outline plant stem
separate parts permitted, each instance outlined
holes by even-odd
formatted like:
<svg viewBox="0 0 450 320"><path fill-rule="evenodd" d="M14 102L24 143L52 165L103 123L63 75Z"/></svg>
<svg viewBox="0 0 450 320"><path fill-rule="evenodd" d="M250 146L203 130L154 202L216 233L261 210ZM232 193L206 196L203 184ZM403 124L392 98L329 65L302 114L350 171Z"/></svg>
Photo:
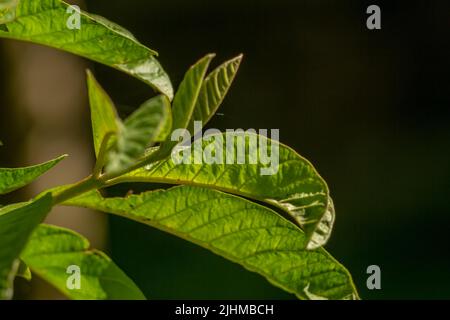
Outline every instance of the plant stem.
<svg viewBox="0 0 450 320"><path fill-rule="evenodd" d="M101 188L104 184L102 182L91 175L83 180L54 195L53 196L53 205L56 205L89 191L92 190Z"/></svg>
<svg viewBox="0 0 450 320"><path fill-rule="evenodd" d="M165 157L165 154L161 153L159 148L146 156L142 159L130 167L118 172L106 174L102 176L101 176L99 180L105 185L109 185L111 181L124 175L131 172L143 167L151 163L161 160Z"/></svg>
<svg viewBox="0 0 450 320"><path fill-rule="evenodd" d="M96 164L93 174L77 183L72 185L61 191L57 192L53 195L53 205L58 205L70 199L92 190L96 190L116 184L116 180L120 179L120 177L126 174L153 162L160 160L164 157L164 153L161 153L156 150L148 155L132 166L119 172L101 175L101 169L104 162L104 156L101 157Z"/></svg>

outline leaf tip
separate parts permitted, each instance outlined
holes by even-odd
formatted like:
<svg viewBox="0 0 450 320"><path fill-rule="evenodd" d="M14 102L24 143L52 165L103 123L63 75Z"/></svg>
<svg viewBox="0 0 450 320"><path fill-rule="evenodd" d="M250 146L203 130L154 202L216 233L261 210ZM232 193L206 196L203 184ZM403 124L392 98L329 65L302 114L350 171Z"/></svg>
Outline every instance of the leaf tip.
<svg viewBox="0 0 450 320"><path fill-rule="evenodd" d="M64 154L56 158L55 159L54 161L55 163L56 164L60 162L66 158L70 156L68 154Z"/></svg>
<svg viewBox="0 0 450 320"><path fill-rule="evenodd" d="M94 82L97 83L97 82L93 73L90 69L86 68L88 69L85 70L88 83L90 82Z"/></svg>

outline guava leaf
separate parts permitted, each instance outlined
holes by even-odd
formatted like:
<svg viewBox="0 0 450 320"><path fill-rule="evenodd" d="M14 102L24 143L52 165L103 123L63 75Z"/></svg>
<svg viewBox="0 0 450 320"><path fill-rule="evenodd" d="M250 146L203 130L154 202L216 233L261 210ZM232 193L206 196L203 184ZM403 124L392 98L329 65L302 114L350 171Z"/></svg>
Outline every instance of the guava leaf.
<svg viewBox="0 0 450 320"><path fill-rule="evenodd" d="M18 168L0 168L0 194L6 194L21 188L29 184L43 174L50 170L62 160L66 157L66 154L53 160L41 164L28 167Z"/></svg>
<svg viewBox="0 0 450 320"><path fill-rule="evenodd" d="M199 94L201 90L204 78L211 60L214 58L215 54L208 54L193 65L186 73L177 91L174 99L172 108L173 120L173 130L180 129L186 129L190 122L197 100ZM167 140L163 144L160 151L170 155L170 151L177 143L177 141L171 141L169 136Z"/></svg>
<svg viewBox="0 0 450 320"><path fill-rule="evenodd" d="M192 242L264 276L273 284L303 299L319 298L330 299L350 299L357 298L357 294L348 271L336 261L323 248L313 251L305 250L307 238L300 229L273 211L244 199L215 190L189 186L179 186L167 190L153 191L122 198L105 198L96 190L66 202L65 205L80 206L118 215L152 226Z"/></svg>
<svg viewBox="0 0 450 320"><path fill-rule="evenodd" d="M323 246L329 239L335 219L334 207L326 184L311 163L290 148L280 143L269 139L263 136L246 132L211 134L207 140L203 139L199 148L194 145L190 147L191 153L186 164L174 162L174 155L134 171L119 178L117 182L149 182L175 184L186 184L207 187L242 196L273 205L287 212L306 232L308 249L314 249ZM269 164L265 164L260 155L265 154L264 145L269 152L274 147L279 156L274 158L272 173ZM204 157L207 149L212 154L221 155L220 163L207 163ZM178 153L176 146L172 155ZM229 162L233 154L235 159ZM239 162L239 158L244 161Z"/></svg>
<svg viewBox="0 0 450 320"><path fill-rule="evenodd" d="M236 75L243 57L244 56L240 55L224 63L211 72L203 81L201 90L198 96L188 127L192 135L198 133L194 131L194 121L202 121L203 126L207 124L216 112L229 90Z"/></svg>
<svg viewBox="0 0 450 320"><path fill-rule="evenodd" d="M106 169L107 172L117 172L133 164L139 157L143 155L147 147L154 145L158 141L166 137L169 133L172 126L171 106L168 98L162 94L149 100L142 105L122 123L119 121L117 122L119 126L115 145L110 151L108 155L108 161Z"/></svg>
<svg viewBox="0 0 450 320"><path fill-rule="evenodd" d="M20 277L28 281L30 281L32 278L32 274L30 268L21 260L20 260L18 269L17 270L16 277Z"/></svg>
<svg viewBox="0 0 450 320"><path fill-rule="evenodd" d="M108 136L117 134L118 130L116 119L118 118L114 104L108 95L96 80L92 73L88 70L87 75L87 82L90 106L94 146L96 155L98 158L103 143L108 143ZM107 148L106 144L103 148Z"/></svg>
<svg viewBox="0 0 450 320"><path fill-rule="evenodd" d="M2 24L11 21L15 19L15 9L17 5L18 1L19 0L0 0L0 24Z"/></svg>
<svg viewBox="0 0 450 320"><path fill-rule="evenodd" d="M42 224L33 233L25 249L21 255L21 259L26 263L33 272L41 277L71 299L95 300L102 299L125 299L140 300L145 298L141 291L127 275L106 255L100 251L89 249L89 241L73 231L58 227ZM80 282L80 288L67 286L70 279L72 266L79 268Z"/></svg>
<svg viewBox="0 0 450 320"><path fill-rule="evenodd" d="M11 205L0 208L0 242L1 246L0 255L0 299L11 299L13 294L13 281L20 264L19 256L24 248L29 238L33 231L44 219L46 215L50 212L52 205L52 196L48 194L35 201Z"/></svg>
<svg viewBox="0 0 450 320"><path fill-rule="evenodd" d="M173 103L173 129L183 128L181 129L187 128L195 106L197 99L202 87L203 80L206 74L209 65L215 54L208 54L192 66L190 68L187 72L176 93Z"/></svg>
<svg viewBox="0 0 450 320"><path fill-rule="evenodd" d="M104 18L81 11L76 10L63 1L57 0L19 0L13 13L7 8L5 12L0 9L0 37L15 39L37 43L73 53L117 69L135 77L167 96L171 100L173 96L173 89L169 77L155 58L156 52L139 43L129 32ZM71 21L76 22L72 26Z"/></svg>

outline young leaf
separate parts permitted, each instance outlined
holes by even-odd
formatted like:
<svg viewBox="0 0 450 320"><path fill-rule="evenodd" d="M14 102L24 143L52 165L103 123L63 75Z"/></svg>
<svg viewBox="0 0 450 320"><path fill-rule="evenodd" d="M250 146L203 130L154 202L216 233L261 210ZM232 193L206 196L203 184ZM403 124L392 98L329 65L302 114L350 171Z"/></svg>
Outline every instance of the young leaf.
<svg viewBox="0 0 450 320"><path fill-rule="evenodd" d="M33 272L47 281L71 299L81 299L85 300L98 299L126 299L141 300L146 298L134 283L110 258L100 251L89 249L89 241L73 231L49 225L40 225L32 235L21 257ZM71 272L74 267L78 269L80 277L80 288L76 287L76 278L73 284L70 280ZM75 286L70 288L69 283Z"/></svg>
<svg viewBox="0 0 450 320"><path fill-rule="evenodd" d="M163 191L148 192L138 195L132 195L126 198L103 198L97 190L66 202L67 205L81 206L115 214L147 224L192 242L264 276L272 283L302 299L357 299L357 293L348 271L336 261L323 249L312 251L305 250L306 237L300 229L271 210L238 197L209 189L187 186L182 186Z"/></svg>
<svg viewBox="0 0 450 320"><path fill-rule="evenodd" d="M173 115L173 130L180 129L186 129L188 126L192 116L203 82L205 76L209 65L215 54L208 54L192 66L190 68L186 73L176 93L173 103L172 111ZM165 142L163 142L159 151L161 159L170 154L171 150L178 143L175 141L170 141L170 134Z"/></svg>
<svg viewBox="0 0 450 320"><path fill-rule="evenodd" d="M37 165L28 167L20 168L0 168L0 194L5 194L14 191L23 187L27 185L52 168L67 156L64 155L55 159L42 164Z"/></svg>
<svg viewBox="0 0 450 320"><path fill-rule="evenodd" d="M243 56L240 55L230 60L225 62L214 70L205 78L199 95L188 127L192 135L195 135L194 128L194 121L201 121L204 126L212 117L216 112L227 93L232 83L239 68Z"/></svg>
<svg viewBox="0 0 450 320"><path fill-rule="evenodd" d="M161 95L150 99L125 120L123 124L119 121L119 130L114 148L110 151L107 166L107 172L117 172L135 163L138 158L144 154L146 148L153 145L156 142L166 138L169 133L172 126L172 120L170 102L165 96Z"/></svg>
<svg viewBox="0 0 450 320"><path fill-rule="evenodd" d="M0 208L0 241L1 245L0 256L0 299L11 299L13 292L13 281L20 263L18 259L30 236L34 229L40 224L52 208L52 196L48 194L32 202L16 204Z"/></svg>
<svg viewBox="0 0 450 320"><path fill-rule="evenodd" d="M30 281L32 278L32 274L30 268L21 260L20 260L18 269L16 275L16 277L20 277L28 281Z"/></svg>
<svg viewBox="0 0 450 320"><path fill-rule="evenodd" d="M180 129L186 129L190 122L197 100L199 94L202 87L204 77L205 77L209 65L215 54L208 54L192 66L190 68L187 72L176 93L173 103L172 111L173 115L173 130ZM160 151L162 157L168 155L173 147L178 143L170 140L170 135L168 138L162 145Z"/></svg>
<svg viewBox="0 0 450 320"><path fill-rule="evenodd" d="M108 95L96 80L92 73L88 69L87 74L87 81L91 114L91 118L94 142L95 153L98 158L103 142L107 144L107 138L109 135L116 134L118 130L116 121L117 117L115 106Z"/></svg>
<svg viewBox="0 0 450 320"><path fill-rule="evenodd" d="M208 54L191 67L187 72L175 96L173 103L173 129L183 129L187 128L196 104L198 96L202 87L204 77L205 77L209 65L215 54Z"/></svg>
<svg viewBox="0 0 450 320"><path fill-rule="evenodd" d="M11 12L7 17L6 12L0 11L0 37L16 39L45 45L70 52L118 69L139 79L165 95L171 100L173 96L173 89L169 78L155 57L156 53L137 41L129 32L104 18L83 12L78 12L63 1L57 0L20 0L15 8L15 17L11 18Z"/></svg>
<svg viewBox="0 0 450 320"><path fill-rule="evenodd" d="M285 145L251 133L240 134L237 132L211 135L209 140L203 140L202 148L193 148L187 164L176 164L171 157L136 170L117 179L118 182L150 182L176 184L186 184L213 188L271 204L287 212L306 232L308 249L313 249L323 246L329 238L334 224L335 213L326 183L320 176L310 162ZM261 145L266 145L269 151L273 146L277 147L279 156L274 158L272 174L262 175L263 170L268 170L268 164L263 164L260 157ZM222 155L221 164L208 164L204 161L200 164L195 164L197 159L203 160L203 151L207 148L213 153ZM245 156L245 163L240 164L237 160L240 154ZM250 150L247 146L257 143L259 147ZM234 158L233 163L227 163L232 154ZM253 155L256 164L251 164L250 159ZM254 142L250 143L251 139L259 139ZM240 139L245 139L245 146Z"/></svg>

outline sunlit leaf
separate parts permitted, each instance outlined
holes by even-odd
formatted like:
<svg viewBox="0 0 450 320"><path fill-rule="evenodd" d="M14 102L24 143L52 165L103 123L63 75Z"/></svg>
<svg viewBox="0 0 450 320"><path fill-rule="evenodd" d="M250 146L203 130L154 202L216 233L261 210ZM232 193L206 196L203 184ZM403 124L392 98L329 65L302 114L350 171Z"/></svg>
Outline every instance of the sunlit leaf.
<svg viewBox="0 0 450 320"><path fill-rule="evenodd" d="M48 194L35 201L24 203L16 204L0 208L0 242L1 246L0 255L0 299L8 299L12 298L13 290L13 281L20 264L19 256L33 231L43 220L50 210L52 205L52 197Z"/></svg>
<svg viewBox="0 0 450 320"><path fill-rule="evenodd" d="M15 19L15 9L17 5L18 1L19 0L1 0L0 3L0 24L6 23L11 21Z"/></svg>
<svg viewBox="0 0 450 320"><path fill-rule="evenodd" d="M191 147L191 154L186 163L175 164L173 156L132 172L118 179L121 182L151 182L175 184L184 184L208 187L243 196L273 205L287 212L305 230L308 241L307 249L314 249L324 245L329 238L333 227L335 214L333 204L329 196L328 188L325 182L310 163L289 147L256 134L236 133L210 135L208 140L202 140L201 148ZM210 153L221 154L220 162L209 164L204 160L204 151L208 148ZM262 161L261 154L265 155L267 150L269 156L266 160ZM275 153L271 156L272 146ZM251 149L251 145L258 146ZM231 141L227 147L227 141ZM239 158L244 161L239 162Z"/></svg>
<svg viewBox="0 0 450 320"><path fill-rule="evenodd" d="M87 82L91 114L91 118L94 142L95 152L96 156L98 157L103 143L107 143L106 138L107 140L108 135L117 134L118 129L116 121L117 117L115 106L108 95L96 80L91 72L88 70L87 77Z"/></svg>
<svg viewBox="0 0 450 320"><path fill-rule="evenodd" d="M173 96L173 90L169 77L155 58L156 52L139 43L129 32L104 18L71 8L64 1L56 0L20 0L15 8L15 14L10 11L6 12L0 11L0 37L16 39L45 45L73 53L115 68L133 76L139 79L165 95L171 100ZM77 24L71 25L70 20L79 18L79 29Z"/></svg>
<svg viewBox="0 0 450 320"><path fill-rule="evenodd" d="M63 159L67 156L64 155L55 159L42 164L37 165L28 167L18 168L0 168L0 194L5 194L13 191L23 187L27 185L49 170L51 169Z"/></svg>
<svg viewBox="0 0 450 320"><path fill-rule="evenodd" d="M132 195L126 198L103 198L97 190L68 201L66 204L80 206L115 214L144 223L190 241L262 275L275 285L304 299L356 299L357 294L348 271L336 261L323 249L311 251L305 249L307 239L300 229L271 210L241 198L214 190L188 186L182 186L163 191L148 192L138 195Z"/></svg>
<svg viewBox="0 0 450 320"><path fill-rule="evenodd" d="M201 90L204 78L211 60L214 58L215 54L208 54L192 66L190 68L186 73L176 93L173 103L172 111L173 115L173 130L180 129L186 129L190 122L197 100L199 94ZM169 136L167 140L162 145L161 152L165 154L170 154L170 150L177 144L177 141L172 141Z"/></svg>
<svg viewBox="0 0 450 320"><path fill-rule="evenodd" d="M237 73L243 56L240 55L224 63L211 72L205 79L200 92L188 126L192 135L196 133L194 130L194 121L202 121L203 126L207 124L216 112L228 92Z"/></svg>
<svg viewBox="0 0 450 320"><path fill-rule="evenodd" d="M48 225L40 225L32 235L21 257L33 272L54 286L68 297L75 299L145 299L144 295L134 283L110 258L100 251L89 249L89 242L84 237L70 230ZM71 275L71 267L80 272L80 288L67 286L67 284Z"/></svg>
<svg viewBox="0 0 450 320"><path fill-rule="evenodd" d="M117 172L133 164L139 157L143 155L147 147L153 146L156 142L165 137L170 131L172 120L170 102L165 96L161 95L147 101L123 122L118 122L119 126L115 145L108 155L107 172Z"/></svg>

